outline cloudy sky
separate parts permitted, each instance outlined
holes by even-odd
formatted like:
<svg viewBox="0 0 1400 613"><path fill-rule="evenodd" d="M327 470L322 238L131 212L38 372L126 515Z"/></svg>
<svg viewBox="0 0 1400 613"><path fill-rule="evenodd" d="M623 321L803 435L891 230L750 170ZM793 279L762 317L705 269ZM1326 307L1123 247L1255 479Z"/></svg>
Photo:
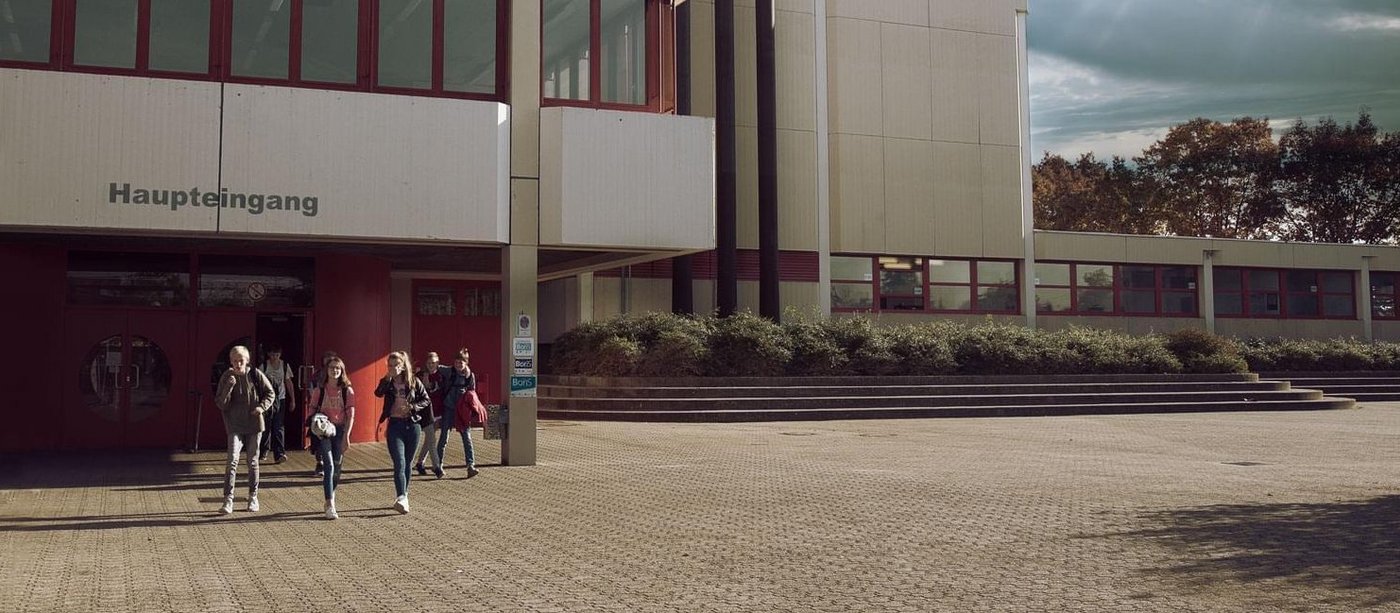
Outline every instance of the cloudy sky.
<svg viewBox="0 0 1400 613"><path fill-rule="evenodd" d="M1200 116L1225 121L1242 116L1269 117L1277 135L1299 118L1310 122L1327 115L1342 123L1356 120L1360 107L1367 106L1382 131L1400 131L1400 0L1030 0L1028 26L1032 143L1035 160L1046 150L1071 158L1092 151L1103 160L1115 154L1130 158L1164 135L1168 127Z"/></svg>

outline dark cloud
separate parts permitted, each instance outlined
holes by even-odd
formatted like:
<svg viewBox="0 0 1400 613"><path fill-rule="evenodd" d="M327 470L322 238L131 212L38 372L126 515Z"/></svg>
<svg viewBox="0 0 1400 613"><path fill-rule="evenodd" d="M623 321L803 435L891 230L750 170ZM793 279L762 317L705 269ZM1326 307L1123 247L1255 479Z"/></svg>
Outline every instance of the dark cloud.
<svg viewBox="0 0 1400 613"><path fill-rule="evenodd" d="M1032 0L1027 40L1031 57L1033 147L1073 156L1098 143L1118 154L1131 155L1165 131L1168 126L1201 116L1224 120L1247 115L1287 121L1332 116L1341 121L1354 120L1360 107L1368 107L1382 129L1400 129L1400 0Z"/></svg>

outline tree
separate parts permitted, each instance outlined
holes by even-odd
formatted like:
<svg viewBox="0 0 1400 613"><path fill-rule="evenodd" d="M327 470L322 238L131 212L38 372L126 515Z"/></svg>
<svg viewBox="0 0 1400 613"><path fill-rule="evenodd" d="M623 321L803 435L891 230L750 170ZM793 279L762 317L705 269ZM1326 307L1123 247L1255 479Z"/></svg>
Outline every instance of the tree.
<svg viewBox="0 0 1400 613"><path fill-rule="evenodd" d="M1300 119L1280 138L1280 168L1276 188L1287 209L1285 235L1292 240L1343 243L1363 242L1374 243L1394 242L1400 208L1394 189L1394 161L1388 161L1387 144L1379 138L1380 133L1366 110L1362 110L1356 123L1340 126L1331 118L1325 118L1310 127ZM1397 140L1393 133L1388 140Z"/></svg>
<svg viewBox="0 0 1400 613"><path fill-rule="evenodd" d="M1165 201L1164 223L1167 234L1230 238L1276 238L1278 233L1277 225L1283 215L1283 209L1272 188L1277 152L1267 120L1244 117L1227 124L1204 118L1198 118L1171 128L1165 137L1147 148L1141 157L1135 158L1143 188L1157 192Z"/></svg>
<svg viewBox="0 0 1400 613"><path fill-rule="evenodd" d="M1040 229L1141 234L1160 232L1162 216L1155 190L1144 189L1139 180L1138 173L1121 158L1115 156L1107 163L1097 160L1092 153L1085 154L1072 163L1062 157L1047 152L1039 163L1032 167L1033 193L1036 227Z"/></svg>

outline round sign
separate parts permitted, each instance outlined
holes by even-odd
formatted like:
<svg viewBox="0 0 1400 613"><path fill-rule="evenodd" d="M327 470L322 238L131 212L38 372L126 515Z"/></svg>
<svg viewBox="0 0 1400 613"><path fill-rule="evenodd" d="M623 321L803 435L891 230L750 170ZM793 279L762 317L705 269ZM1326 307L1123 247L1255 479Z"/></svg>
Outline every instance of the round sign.
<svg viewBox="0 0 1400 613"><path fill-rule="evenodd" d="M249 284L246 291L250 300L255 303L260 301L266 297L267 290L264 284L260 282L254 282Z"/></svg>

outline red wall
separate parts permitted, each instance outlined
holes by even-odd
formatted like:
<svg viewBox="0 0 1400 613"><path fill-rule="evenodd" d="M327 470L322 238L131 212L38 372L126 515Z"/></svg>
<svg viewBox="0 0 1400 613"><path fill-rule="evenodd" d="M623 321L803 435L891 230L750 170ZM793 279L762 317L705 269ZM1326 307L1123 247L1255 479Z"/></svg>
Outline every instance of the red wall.
<svg viewBox="0 0 1400 613"><path fill-rule="evenodd" d="M377 382L386 372L385 360L390 350L390 266L377 258L355 256L327 255L317 257L316 270L315 329L313 354L318 359L324 351L335 350L345 362L356 396L356 423L350 435L351 442L372 441L383 437L376 427L382 403L372 394Z"/></svg>
<svg viewBox="0 0 1400 613"><path fill-rule="evenodd" d="M63 359L63 309L66 291L66 259L63 249L38 246L0 245L0 278L5 280L4 298L0 298L0 338L4 339L5 350L0 352L0 389L11 391L11 399L0 406L0 415L4 415L4 427L0 429L0 451L14 451L57 448L60 444L63 418L61 384L65 376L78 377L78 367L74 364L70 373Z"/></svg>

